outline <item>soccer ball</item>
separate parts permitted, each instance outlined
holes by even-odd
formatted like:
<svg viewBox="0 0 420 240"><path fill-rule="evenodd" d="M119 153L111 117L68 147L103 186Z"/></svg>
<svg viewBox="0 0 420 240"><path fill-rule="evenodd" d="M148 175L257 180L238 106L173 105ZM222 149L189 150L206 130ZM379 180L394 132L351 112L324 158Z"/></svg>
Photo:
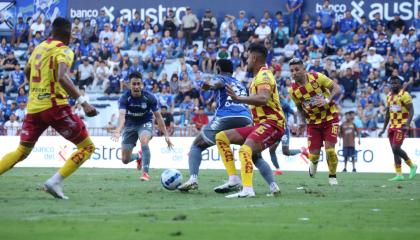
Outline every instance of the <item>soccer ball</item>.
<svg viewBox="0 0 420 240"><path fill-rule="evenodd" d="M173 190L177 189L178 186L181 185L182 179L182 175L180 171L176 169L166 169L161 175L161 182L162 186L168 190Z"/></svg>

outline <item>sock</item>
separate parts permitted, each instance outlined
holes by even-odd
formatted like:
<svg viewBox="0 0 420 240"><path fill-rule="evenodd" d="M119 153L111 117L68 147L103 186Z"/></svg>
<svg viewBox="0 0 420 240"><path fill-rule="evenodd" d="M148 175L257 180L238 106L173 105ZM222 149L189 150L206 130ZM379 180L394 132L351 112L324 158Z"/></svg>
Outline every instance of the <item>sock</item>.
<svg viewBox="0 0 420 240"><path fill-rule="evenodd" d="M91 140L89 136L87 138L77 145L77 151L72 154L69 159L66 160L66 162L63 167L61 167L58 171L61 175L63 178L67 178L69 176L77 169L88 159L89 159L92 154L95 150L95 146Z"/></svg>
<svg viewBox="0 0 420 240"><path fill-rule="evenodd" d="M30 153L32 150L32 146L31 148L23 146L24 145L19 144L18 148L14 151L7 154L0 160L0 175L12 168L14 165L20 161L24 160Z"/></svg>
<svg viewBox="0 0 420 240"><path fill-rule="evenodd" d="M318 154L314 154L310 153L309 155L309 159L312 163L317 164L319 160L320 155Z"/></svg>
<svg viewBox="0 0 420 240"><path fill-rule="evenodd" d="M236 175L236 169L233 156L233 153L230 147L230 141L225 133L223 131L216 134L216 143L218 150L226 169L229 176Z"/></svg>
<svg viewBox="0 0 420 240"><path fill-rule="evenodd" d="M200 148L200 147L193 144L190 149L189 156L189 170L190 176L195 175L197 176L199 172L199 168L202 160L202 151L205 149Z"/></svg>
<svg viewBox="0 0 420 240"><path fill-rule="evenodd" d="M277 156L275 152L270 152L270 154L271 160L273 164L276 169L279 169L279 166Z"/></svg>
<svg viewBox="0 0 420 240"><path fill-rule="evenodd" d="M242 182L244 187L249 186L247 187L252 187L253 183L252 181L253 175L253 170L252 153L252 149L248 146L243 144L240 148L239 152L239 156L241 163L241 174Z"/></svg>
<svg viewBox="0 0 420 240"><path fill-rule="evenodd" d="M287 156L294 156L301 153L301 150L297 149L290 149L289 151L289 155Z"/></svg>
<svg viewBox="0 0 420 240"><path fill-rule="evenodd" d="M259 171L262 176L267 183L268 184L275 182L273 174L269 165L266 161L264 161L261 155L262 154L255 155L254 153L253 160L254 164Z"/></svg>
<svg viewBox="0 0 420 240"><path fill-rule="evenodd" d="M191 175L190 176L189 181L198 182L198 175L193 175L195 174Z"/></svg>
<svg viewBox="0 0 420 240"><path fill-rule="evenodd" d="M143 145L141 146L142 152L142 164L143 172L144 172L148 173L149 171L150 160L151 156L150 149L148 145Z"/></svg>
<svg viewBox="0 0 420 240"><path fill-rule="evenodd" d="M235 184L241 181L239 177L236 175L230 175L229 178L228 182L234 184Z"/></svg>
<svg viewBox="0 0 420 240"><path fill-rule="evenodd" d="M243 188L243 192L253 192L254 191L252 186L244 186Z"/></svg>
<svg viewBox="0 0 420 240"><path fill-rule="evenodd" d="M402 175L401 165L399 165L395 164L395 168L397 176L398 175Z"/></svg>
<svg viewBox="0 0 420 240"><path fill-rule="evenodd" d="M137 153L133 153L131 156L131 161L134 161L138 159L139 158L139 154Z"/></svg>
<svg viewBox="0 0 420 240"><path fill-rule="evenodd" d="M330 176L335 176L336 174L336 170L338 162L338 159L334 148L328 148L330 149L326 149L327 160L329 171Z"/></svg>
<svg viewBox="0 0 420 240"><path fill-rule="evenodd" d="M413 165L412 161L409 159L404 162L410 167L414 166Z"/></svg>
<svg viewBox="0 0 420 240"><path fill-rule="evenodd" d="M55 183L61 183L64 179L64 177L58 172L57 172L49 179Z"/></svg>

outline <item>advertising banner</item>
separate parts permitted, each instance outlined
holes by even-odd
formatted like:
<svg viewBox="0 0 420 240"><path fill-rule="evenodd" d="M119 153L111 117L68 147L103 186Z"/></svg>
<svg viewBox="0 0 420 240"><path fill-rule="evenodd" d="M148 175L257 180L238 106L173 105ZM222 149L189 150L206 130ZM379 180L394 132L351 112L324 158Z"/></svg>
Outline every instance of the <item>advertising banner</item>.
<svg viewBox="0 0 420 240"><path fill-rule="evenodd" d="M359 172L394 172L394 165L392 152L387 138L364 138L360 146L356 144L357 154L357 163L356 167ZM61 137L41 137L29 157L24 161L17 164L18 167L60 167L71 154L75 150L75 146ZM165 168L188 169L188 155L190 147L194 139L189 137L177 138L175 137L171 139L175 146L173 151L168 150L164 138L156 137L150 141L151 157L151 168ZM124 165L121 160L121 143L114 142L108 137L91 137L96 146L96 150L89 160L82 167L99 168L136 168L136 163ZM308 167L308 160L298 155L293 157L286 157L281 154L281 145L277 151L278 160L282 170L289 171L307 171ZM203 152L202 159L201 169L225 169L222 163L216 147L211 147ZM420 139L406 139L403 146L408 155L415 159L420 159ZM0 156L15 149L19 141L19 137L0 137L1 146L0 151ZM299 148L307 145L306 138L292 138L290 144L291 148ZM325 153L322 153L318 169L321 171L327 171L327 164L325 158ZM339 164L338 169L340 172L343 166L342 148L337 145L336 149L339 157ZM236 162L237 169L241 169L238 159L239 146L232 145ZM268 150L263 153L263 158L271 164ZM409 170L407 166L403 165L403 172ZM134 151L140 149L138 144Z"/></svg>

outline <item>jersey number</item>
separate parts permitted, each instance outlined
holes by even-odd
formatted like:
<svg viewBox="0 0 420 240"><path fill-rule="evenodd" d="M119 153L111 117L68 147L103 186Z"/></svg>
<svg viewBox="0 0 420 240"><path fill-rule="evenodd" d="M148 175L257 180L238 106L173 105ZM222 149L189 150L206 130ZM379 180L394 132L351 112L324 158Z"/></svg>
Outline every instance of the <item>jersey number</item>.
<svg viewBox="0 0 420 240"><path fill-rule="evenodd" d="M338 125L333 125L331 132L332 134L337 135L338 133Z"/></svg>

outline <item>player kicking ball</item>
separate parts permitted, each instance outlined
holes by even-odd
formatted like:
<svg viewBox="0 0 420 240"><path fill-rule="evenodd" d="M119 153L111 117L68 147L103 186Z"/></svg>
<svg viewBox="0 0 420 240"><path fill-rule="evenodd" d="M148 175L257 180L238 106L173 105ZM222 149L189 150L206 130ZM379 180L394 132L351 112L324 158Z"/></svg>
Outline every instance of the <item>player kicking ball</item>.
<svg viewBox="0 0 420 240"><path fill-rule="evenodd" d="M252 118L247 105L234 102L232 98L228 96L226 86L231 86L237 95L245 97L247 93L244 85L236 79L231 76L233 72L233 66L231 61L221 59L216 62L217 73L210 82L204 82L201 88L204 90L212 90L215 92L217 105L215 115L211 123L205 126L192 144L189 155L189 165L190 179L178 187L178 190L185 192L192 190L198 189L198 175L202 157L202 152L209 147L215 145L215 138L216 134L224 130L248 126L253 124ZM254 155L253 162L260 171L261 174L270 187L270 195L276 195L280 190L274 179L270 166L261 158L261 155ZM218 193L226 193L232 191L239 190L241 186L241 182L239 178L230 178L230 181L221 186L215 188L214 191Z"/></svg>
<svg viewBox="0 0 420 240"><path fill-rule="evenodd" d="M405 135L410 127L414 112L412 100L410 94L402 89L400 78L394 76L390 78L391 92L387 97L387 106L385 120L383 130L379 133L379 137L381 137L390 123L388 131L388 136L394 157L396 176L388 180L391 181L403 181L404 179L401 168L401 158L403 158L405 162L410 168L409 180L414 179L417 169L417 165L413 163L406 153L401 147L405 139Z"/></svg>
<svg viewBox="0 0 420 240"><path fill-rule="evenodd" d="M335 150L335 145L337 142L337 138L339 126L339 111L333 99L340 94L341 90L339 86L326 76L318 72L307 72L301 59L293 58L289 63L291 74L294 81L289 91L291 98L295 103L300 113L305 117L307 126L309 157L310 162L309 167L309 173L310 177L315 177L317 166L320 156L321 148L324 144L327 157L327 161L329 170L329 185L338 185L336 177L336 171L338 160Z"/></svg>
<svg viewBox="0 0 420 240"><path fill-rule="evenodd" d="M169 149L172 149L173 145L170 140L164 121L157 106L157 101L154 95L144 89L141 72L134 72L129 75L130 85L130 89L123 93L119 100L119 116L118 125L112 137L113 141L118 141L122 133L122 163L127 164L136 160L138 161L138 168L144 170L139 180L146 181L150 181L149 168L151 156L149 145L149 142L153 135L153 115L158 123L158 127L165 137L165 140ZM132 153L138 139L140 140L142 153Z"/></svg>
<svg viewBox="0 0 420 240"><path fill-rule="evenodd" d="M81 104L86 115L90 117L97 115L96 109L87 103L86 99L80 94L73 84L67 73L72 65L74 57L74 53L68 46L71 34L71 24L68 20L59 17L55 19L52 25L52 36L35 48L25 68L25 73L30 82L29 98L27 108L27 114L24 120L20 137L20 144L16 150L5 155L0 162L0 175L13 167L14 165L28 157L41 134L50 126L56 130L62 136L77 146L77 150L66 161L64 165L49 179L44 184L45 191L49 193L56 198L61 199L69 199L64 194L61 185L64 179L68 177L82 165L91 156L95 149L95 147L88 134L86 127L79 117L73 113L68 103L68 95L75 99Z"/></svg>
<svg viewBox="0 0 420 240"><path fill-rule="evenodd" d="M227 92L234 102L248 104L250 108L253 117L254 125L245 127L222 131L216 135L216 143L220 154L229 176L229 182L234 182L239 181L239 176L236 175L236 171L233 154L229 144L236 144L241 145L239 152L239 156L241 164L242 189L240 192L226 196L228 198L241 198L254 197L255 193L253 187L253 164L252 159L254 155L259 155L262 151L281 139L284 133L285 119L283 112L280 105L276 82L272 73L266 66L267 49L263 46L258 44L251 44L248 49L247 67L247 71L253 73L254 78L250 85L250 95L246 96L238 95L233 87L227 86Z"/></svg>

